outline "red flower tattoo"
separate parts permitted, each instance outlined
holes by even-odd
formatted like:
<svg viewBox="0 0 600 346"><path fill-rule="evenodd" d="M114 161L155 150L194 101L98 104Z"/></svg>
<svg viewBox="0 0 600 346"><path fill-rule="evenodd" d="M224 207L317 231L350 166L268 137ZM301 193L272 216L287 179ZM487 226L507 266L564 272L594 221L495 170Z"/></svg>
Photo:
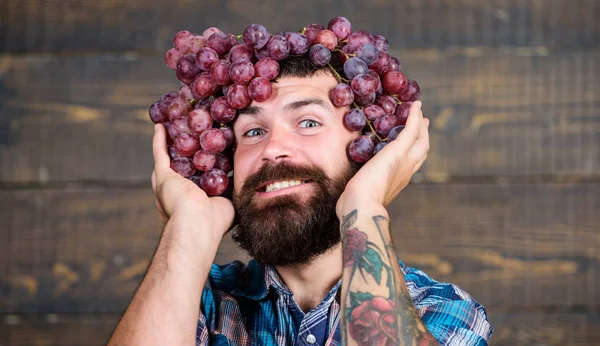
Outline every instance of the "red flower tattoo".
<svg viewBox="0 0 600 346"><path fill-rule="evenodd" d="M364 254L366 250L367 235L363 232L358 230L359 229L354 228L345 231L343 235L343 259L344 267L350 267L354 265Z"/></svg>
<svg viewBox="0 0 600 346"><path fill-rule="evenodd" d="M394 314L395 302L381 297L375 297L370 301L366 301L353 309L351 316L349 330L351 337L358 342L358 346L389 346L396 343L397 328Z"/></svg>

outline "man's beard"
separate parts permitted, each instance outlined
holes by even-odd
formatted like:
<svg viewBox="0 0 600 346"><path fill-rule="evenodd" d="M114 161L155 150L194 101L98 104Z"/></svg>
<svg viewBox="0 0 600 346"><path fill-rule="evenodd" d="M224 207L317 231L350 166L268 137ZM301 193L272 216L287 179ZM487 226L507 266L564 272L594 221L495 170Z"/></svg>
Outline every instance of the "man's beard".
<svg viewBox="0 0 600 346"><path fill-rule="evenodd" d="M318 166L300 166L287 163L281 163L274 166L266 164L256 173L247 179L239 193L234 193L233 200L238 225L232 233L233 240L252 257L259 262L276 266L296 264L307 264L340 242L339 222L335 210L337 202L347 183L360 167L351 160L349 166L338 176L330 178ZM291 180L311 181L316 190L311 192L312 196L302 201L295 193L264 199L259 206L254 198L257 190L267 182Z"/></svg>

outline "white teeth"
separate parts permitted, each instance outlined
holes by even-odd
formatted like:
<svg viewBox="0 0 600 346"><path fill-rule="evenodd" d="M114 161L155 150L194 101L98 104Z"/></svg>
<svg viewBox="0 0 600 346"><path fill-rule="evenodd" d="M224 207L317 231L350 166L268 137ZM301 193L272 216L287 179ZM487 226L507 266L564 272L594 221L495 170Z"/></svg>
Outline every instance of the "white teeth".
<svg viewBox="0 0 600 346"><path fill-rule="evenodd" d="M276 191L282 189L289 187L300 185L302 182L298 180L294 180L290 181L285 181L277 182L267 185L265 191L266 192Z"/></svg>

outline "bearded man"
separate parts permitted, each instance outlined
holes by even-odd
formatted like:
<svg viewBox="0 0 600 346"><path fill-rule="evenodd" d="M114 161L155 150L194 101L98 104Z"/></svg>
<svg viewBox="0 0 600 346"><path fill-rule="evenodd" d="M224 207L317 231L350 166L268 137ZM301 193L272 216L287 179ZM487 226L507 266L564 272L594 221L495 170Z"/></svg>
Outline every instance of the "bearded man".
<svg viewBox="0 0 600 346"><path fill-rule="evenodd" d="M193 183L170 170L165 127L156 124L153 146L155 164L152 183L164 227L160 241L150 267L108 345L340 345L486 345L492 332L484 307L457 286L436 281L420 270L408 267L398 258L391 242L387 205L404 189L426 158L429 147L428 129L429 120L423 117L420 101L413 102L405 129L366 164L359 166L347 157L347 147L360 133L347 130L342 120L349 107L335 107L327 96L338 82L328 67L314 66L305 55L280 60L280 74L274 83L272 96L264 102L255 102L239 112L233 127L235 136L233 201L220 197L209 197ZM231 227L233 238L253 259L247 264L237 261L225 265L212 264L222 237Z"/></svg>

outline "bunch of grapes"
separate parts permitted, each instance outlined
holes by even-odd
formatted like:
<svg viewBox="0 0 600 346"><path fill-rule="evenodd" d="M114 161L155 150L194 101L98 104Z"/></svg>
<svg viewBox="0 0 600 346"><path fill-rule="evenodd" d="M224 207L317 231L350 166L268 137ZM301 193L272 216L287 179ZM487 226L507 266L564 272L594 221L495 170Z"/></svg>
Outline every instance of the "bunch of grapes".
<svg viewBox="0 0 600 346"><path fill-rule="evenodd" d="M232 152L236 143L230 125L237 115L237 110L247 107L252 101L263 102L272 96L271 81L279 75L279 61L289 56L306 56L315 66L328 67L339 83L328 95L336 107L350 107L343 120L345 128L354 131L361 131L361 135L351 142L348 149L349 156L356 162L364 163L400 134L405 125L411 104L420 97L420 89L416 81L408 79L401 70L398 59L389 55L388 39L381 35L373 35L364 30L352 31L351 23L345 17L335 17L329 23L327 29L319 24L310 24L300 32L285 32L273 35L261 24L253 24L246 27L242 35L237 36L212 27L200 35L185 31L178 32L173 39L174 47L166 53L165 61L168 67L174 70L182 85L179 91L166 93L150 107L149 114L152 122L165 124L168 134L168 146L172 169L195 183L210 196L226 195L232 191L229 182L233 168ZM337 71L330 65L334 53L343 65L343 71Z"/></svg>

